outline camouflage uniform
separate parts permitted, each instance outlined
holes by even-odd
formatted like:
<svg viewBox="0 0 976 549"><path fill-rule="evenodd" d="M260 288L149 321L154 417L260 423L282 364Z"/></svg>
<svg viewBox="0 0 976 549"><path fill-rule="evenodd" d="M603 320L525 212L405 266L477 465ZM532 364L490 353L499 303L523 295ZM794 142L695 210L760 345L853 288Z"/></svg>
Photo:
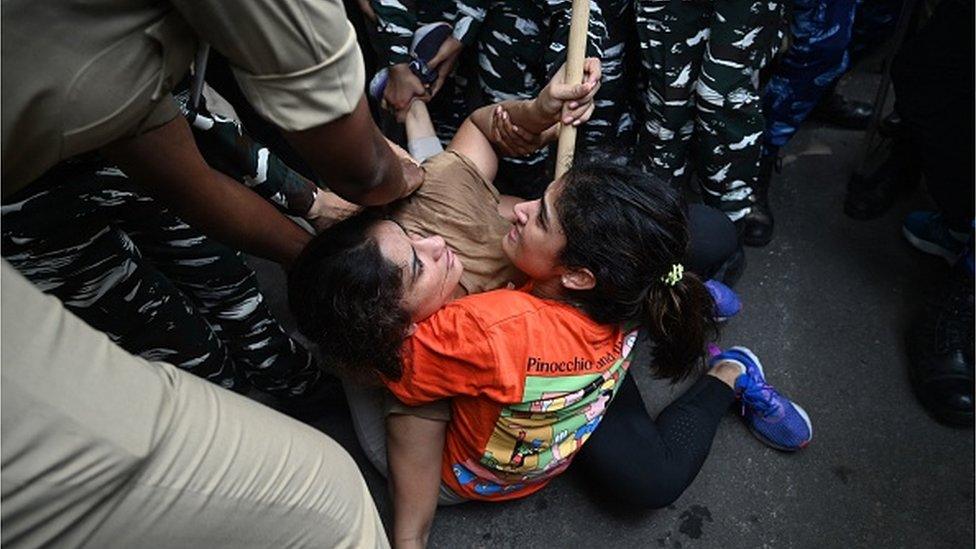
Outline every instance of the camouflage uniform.
<svg viewBox="0 0 976 549"><path fill-rule="evenodd" d="M40 289L59 298L68 309L132 353L150 360L163 360L227 388L244 393L250 385L293 402L310 403L328 389L325 378L307 350L286 334L265 304L254 273L244 262L241 254L200 233L142 191L119 170L93 154L85 159L65 162L7 200L0 211L3 226L0 247L3 257ZM175 95L177 105L191 124L196 142L208 164L252 188L287 215L306 216L318 190L314 183L293 171L265 147L251 140L240 124L208 113L204 100L194 113L188 106L188 90Z"/></svg>
<svg viewBox="0 0 976 549"><path fill-rule="evenodd" d="M767 128L764 140L766 151L772 151L788 142L824 95L849 68L853 54L864 50L883 39L897 18L902 0L793 0L791 31L793 39L790 47L779 62L763 94L763 105Z"/></svg>
<svg viewBox="0 0 976 549"><path fill-rule="evenodd" d="M734 221L749 213L753 186L758 175L764 123L758 90L759 70L766 65L780 46L784 33L782 1L774 0L638 0L636 7L637 26L647 87L643 95L644 119L640 129L639 156L645 167L676 183L690 176L689 145L701 185L705 202L722 210Z"/></svg>
<svg viewBox="0 0 976 549"><path fill-rule="evenodd" d="M536 96L546 82L546 56L545 38L547 31L544 19L545 11L540 3L531 1L507 0L496 0L491 2L483 27L483 31L477 42L477 71L482 105L517 99L530 99ZM531 198L538 196L548 183L546 161L549 156L548 147L524 157L501 159L495 185L502 193Z"/></svg>
<svg viewBox="0 0 976 549"><path fill-rule="evenodd" d="M371 0L377 19L376 25L370 39L382 65L387 66L403 63L408 63L411 59L409 51L414 31L424 25L437 22L446 22L454 26L453 36L464 45L455 75L447 80L441 90L427 105L438 137L446 144L453 136L471 109L467 103L468 71L461 67L465 57L470 58L471 46L476 42L481 24L485 17L487 0L427 0L419 2L408 0Z"/></svg>
<svg viewBox="0 0 976 549"><path fill-rule="evenodd" d="M311 397L323 387L324 376L307 350L287 335L271 313L258 288L255 275L238 253L193 229L131 182L122 172L101 160L63 163L4 201L2 211L2 256L42 291L58 297L71 312L96 329L104 332L124 349L145 359L165 361L229 389L245 393L250 385L288 400Z"/></svg>
<svg viewBox="0 0 976 549"><path fill-rule="evenodd" d="M494 0L489 7L478 41L478 75L484 105L511 99L528 99L535 97L565 60L571 15L571 0ZM627 144L633 141L633 121L625 78L624 48L627 11L631 0L592 0L591 5L587 55L601 58L603 75L600 91L595 99L595 110L590 120L581 130L580 143L588 148L606 148L610 143L618 147L625 156ZM524 158L506 158L501 161L496 185L504 192L530 198L540 196L550 179L550 172L547 168L548 149L543 149Z"/></svg>
<svg viewBox="0 0 976 549"><path fill-rule="evenodd" d="M633 41L633 0L599 0L591 3L588 55L599 57L602 65L601 87L594 101L595 108L591 118L580 132L583 145L587 150L612 148L619 154L629 156L636 137L635 122L628 83L634 80L629 73L625 56L627 43ZM547 0L551 29L547 60L547 71L550 76L565 60L564 50L568 40L571 17L571 0Z"/></svg>

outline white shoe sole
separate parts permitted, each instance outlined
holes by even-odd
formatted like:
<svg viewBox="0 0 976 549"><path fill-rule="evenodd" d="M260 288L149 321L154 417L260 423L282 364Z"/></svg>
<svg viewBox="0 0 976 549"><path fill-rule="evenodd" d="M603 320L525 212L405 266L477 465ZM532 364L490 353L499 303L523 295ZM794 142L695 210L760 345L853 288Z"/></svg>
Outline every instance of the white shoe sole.
<svg viewBox="0 0 976 549"><path fill-rule="evenodd" d="M912 246L925 253L941 257L951 264L953 264L959 256L959 254L954 254L938 245L926 240L917 237L903 225L903 234Z"/></svg>
<svg viewBox="0 0 976 549"><path fill-rule="evenodd" d="M765 444L775 449L786 452L794 452L806 447L812 442L814 434L812 423L806 411L798 404L792 400L790 401L806 424L809 430L810 436L804 445L799 448L792 448L782 447L774 444L760 434L750 425L750 432L758 439ZM752 351L747 348L739 346L734 346L728 350L736 350L748 356L754 362L765 379L765 374L760 360Z"/></svg>

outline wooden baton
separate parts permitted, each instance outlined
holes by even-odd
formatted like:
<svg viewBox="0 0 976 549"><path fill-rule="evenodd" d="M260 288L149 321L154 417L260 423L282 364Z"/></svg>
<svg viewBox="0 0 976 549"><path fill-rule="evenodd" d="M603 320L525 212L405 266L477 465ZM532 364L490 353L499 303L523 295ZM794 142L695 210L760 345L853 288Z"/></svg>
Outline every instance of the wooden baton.
<svg viewBox="0 0 976 549"><path fill-rule="evenodd" d="M588 31L589 15L590 7L589 0L572 0L571 22L567 48L566 69L564 83L582 83ZM555 171L555 180L559 179L571 166L573 159L577 133L577 128L571 125L560 124Z"/></svg>

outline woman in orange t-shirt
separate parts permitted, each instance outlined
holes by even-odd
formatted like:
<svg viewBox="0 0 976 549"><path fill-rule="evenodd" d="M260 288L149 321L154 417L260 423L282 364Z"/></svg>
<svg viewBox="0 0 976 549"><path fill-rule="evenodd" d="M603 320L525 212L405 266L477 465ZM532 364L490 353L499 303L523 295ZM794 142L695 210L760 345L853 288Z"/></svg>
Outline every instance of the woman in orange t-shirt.
<svg viewBox="0 0 976 549"><path fill-rule="evenodd" d="M577 162L566 176L551 184L540 199L514 205L512 229L500 243L508 259L530 279L526 286L458 298L462 263L440 237L410 235L394 222L368 215L346 220L318 236L297 261L289 278L290 302L302 332L321 347L326 363L353 377L380 382L402 402L414 406L450 399L451 413L445 440L443 423L412 415L393 415L387 421L391 481L394 499L394 540L408 545L425 541L441 481L441 501L502 500L532 494L565 469L584 447L604 418L618 417L616 424L636 424L641 433L612 437L584 467L635 505L654 507L678 496L700 470L720 418L734 400L736 379L744 373L741 364L721 360L669 411L662 412L664 429L647 416L632 381L625 379L637 326L645 329L654 345L652 352L658 375L680 380L702 363L714 302L697 276L682 271L689 238L685 206L679 194L657 178L619 165ZM469 159L491 182L498 160L485 137L490 108L475 113L460 129L449 148ZM536 102L505 104L518 124L537 134L556 120L541 115ZM606 412L612 401L616 410L622 398L628 403L625 413Z"/></svg>

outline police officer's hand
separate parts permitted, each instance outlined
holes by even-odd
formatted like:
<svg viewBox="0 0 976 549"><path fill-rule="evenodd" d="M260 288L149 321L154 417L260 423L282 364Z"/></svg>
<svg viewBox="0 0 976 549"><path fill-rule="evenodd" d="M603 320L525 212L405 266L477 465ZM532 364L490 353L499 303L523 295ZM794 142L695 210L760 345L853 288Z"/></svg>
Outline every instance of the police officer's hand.
<svg viewBox="0 0 976 549"><path fill-rule="evenodd" d="M420 79L412 72L406 62L390 66L387 85L384 91L383 100L387 108L397 112L407 110L414 97L424 97L427 91Z"/></svg>
<svg viewBox="0 0 976 549"><path fill-rule="evenodd" d="M408 152L398 145L387 138L386 141L398 159L403 171L404 180L406 184L399 198L408 196L418 189L423 184L425 177L425 171L420 165Z"/></svg>
<svg viewBox="0 0 976 549"><path fill-rule="evenodd" d="M566 68L565 64L558 70L550 81L540 93L538 99L539 106L546 114L552 116L564 124L577 126L589 120L594 108L593 100L600 86L601 66L599 59L595 58L587 58L584 62L584 74L582 83L570 84L564 83Z"/></svg>
<svg viewBox="0 0 976 549"><path fill-rule="evenodd" d="M434 57L428 62L428 67L437 71L438 76L431 89L431 96L436 95L443 85L447 78L453 71L457 63L464 45L453 36L449 36L443 43Z"/></svg>

